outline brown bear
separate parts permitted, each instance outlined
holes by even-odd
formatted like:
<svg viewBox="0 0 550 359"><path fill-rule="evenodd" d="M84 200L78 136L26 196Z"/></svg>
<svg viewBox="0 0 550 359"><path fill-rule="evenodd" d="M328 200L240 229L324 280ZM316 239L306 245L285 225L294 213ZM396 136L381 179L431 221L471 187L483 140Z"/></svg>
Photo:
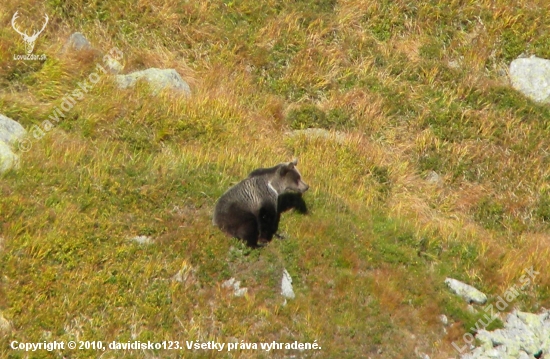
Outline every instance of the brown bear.
<svg viewBox="0 0 550 359"><path fill-rule="evenodd" d="M215 207L213 219L213 224L229 235L246 241L249 246L256 247L271 241L277 231L280 217L279 202L279 197L284 194L293 193L300 195L308 190L309 186L302 181L300 173L296 168L297 160L292 162L282 163L270 168L263 168L257 169L250 173L248 177L225 192L218 200Z"/></svg>

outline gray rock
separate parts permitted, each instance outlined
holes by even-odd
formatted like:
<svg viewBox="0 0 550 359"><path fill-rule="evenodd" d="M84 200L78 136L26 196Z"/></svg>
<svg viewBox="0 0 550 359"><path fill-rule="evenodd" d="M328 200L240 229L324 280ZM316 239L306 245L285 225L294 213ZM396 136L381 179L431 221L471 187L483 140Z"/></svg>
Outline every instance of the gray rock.
<svg viewBox="0 0 550 359"><path fill-rule="evenodd" d="M484 351L482 348L474 348L471 352L463 354L461 357L461 359L476 359L487 358L487 357L483 355Z"/></svg>
<svg viewBox="0 0 550 359"><path fill-rule="evenodd" d="M26 136L27 132L19 123L3 115L0 115L0 174L13 168L17 168L19 163L19 158L12 150L11 145L17 141L21 140Z"/></svg>
<svg viewBox="0 0 550 359"><path fill-rule="evenodd" d="M485 356L492 359L498 359L502 358L503 352L498 350L499 349L490 349L485 352Z"/></svg>
<svg viewBox="0 0 550 359"><path fill-rule="evenodd" d="M0 141L0 174L5 172L13 168L18 168L19 162L19 157L13 153L11 147L3 141Z"/></svg>
<svg viewBox="0 0 550 359"><path fill-rule="evenodd" d="M286 298L293 299L295 298L295 294L293 290L292 283L292 279L290 275L286 269L284 269L283 272L282 280L281 285L281 294Z"/></svg>
<svg viewBox="0 0 550 359"><path fill-rule="evenodd" d="M163 69L151 68L146 70L134 72L126 75L116 75L116 81L119 87L123 89L134 86L136 82L143 79L147 81L154 90L155 94L166 88L179 92L187 96L191 95L191 91L189 86L174 69Z"/></svg>
<svg viewBox="0 0 550 359"><path fill-rule="evenodd" d="M510 67L510 78L513 88L517 90L536 102L545 103L550 103L550 60L539 58L533 56L529 58L519 58L511 62Z"/></svg>
<svg viewBox="0 0 550 359"><path fill-rule="evenodd" d="M550 312L546 312L539 315L531 313L521 312L517 311L516 314L518 319L532 330L537 336L542 337L545 335L545 330L544 323L547 322L548 324L548 315Z"/></svg>
<svg viewBox="0 0 550 359"><path fill-rule="evenodd" d="M235 277L233 277L227 280L222 283L222 288L233 288L236 282ZM240 282L237 282L238 284L238 286L240 286Z"/></svg>
<svg viewBox="0 0 550 359"><path fill-rule="evenodd" d="M247 293L248 289L246 288L240 288L240 281L236 281L235 278L229 278L231 279L225 281L222 283L222 287L225 288L232 289L233 291L234 296L238 297L242 297L243 296Z"/></svg>
<svg viewBox="0 0 550 359"><path fill-rule="evenodd" d="M287 137L293 138L303 136L312 139L312 138L317 139L317 138L329 140L332 140L338 143L344 143L346 138L345 134L343 132L335 131L329 131L325 129L319 128L307 128L309 129L297 130L291 131L286 133Z"/></svg>
<svg viewBox="0 0 550 359"><path fill-rule="evenodd" d="M149 244L153 243L153 242L152 238L148 236L143 236L143 235L141 236L137 236L132 238L132 240L140 244Z"/></svg>
<svg viewBox="0 0 550 359"><path fill-rule="evenodd" d="M235 289L234 296L238 297L242 297L243 296L247 293L248 289L246 288L237 288L239 289Z"/></svg>
<svg viewBox="0 0 550 359"><path fill-rule="evenodd" d="M6 116L0 114L0 140L8 144L12 144L21 139L24 138L27 132L19 123Z"/></svg>
<svg viewBox="0 0 550 359"><path fill-rule="evenodd" d="M455 279L448 278L444 281L450 288L454 293L464 298L468 303L485 304L487 300L487 296L483 293L475 288L467 284L461 282Z"/></svg>
<svg viewBox="0 0 550 359"><path fill-rule="evenodd" d="M431 183L435 184L439 186L443 185L443 181L440 176L433 170L429 172L426 178L426 182L427 180L430 184Z"/></svg>
<svg viewBox="0 0 550 359"><path fill-rule="evenodd" d="M545 311L540 314L534 314L514 311L508 315L504 324L504 328L495 330L491 332L483 329L477 333L476 338L480 345L471 352L460 357L463 359L471 359L494 358L504 359L533 358L542 354L546 354L550 353L550 311Z"/></svg>
<svg viewBox="0 0 550 359"><path fill-rule="evenodd" d="M430 359L430 356L425 353L421 352L420 352L418 348L415 348L414 352L415 352L416 357L420 359ZM412 339L416 339L414 337L414 335Z"/></svg>
<svg viewBox="0 0 550 359"><path fill-rule="evenodd" d="M121 72L122 71L124 67L120 62L115 59L111 57L104 57L104 64L108 71L113 74L117 74Z"/></svg>
<svg viewBox="0 0 550 359"><path fill-rule="evenodd" d="M83 34L79 32L75 32L70 36L68 40L63 47L63 52L66 52L70 50L79 51L83 51L92 50L93 48L89 41L87 40Z"/></svg>

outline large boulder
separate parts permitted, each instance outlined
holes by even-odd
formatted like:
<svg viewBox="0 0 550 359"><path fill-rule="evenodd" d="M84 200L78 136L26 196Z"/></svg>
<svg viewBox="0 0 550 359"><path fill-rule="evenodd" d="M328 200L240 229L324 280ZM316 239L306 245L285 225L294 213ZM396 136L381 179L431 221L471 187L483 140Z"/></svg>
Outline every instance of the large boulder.
<svg viewBox="0 0 550 359"><path fill-rule="evenodd" d="M0 173L3 173L13 168L17 168L19 162L19 158L12 150L12 145L18 141L22 140L26 135L27 131L17 122L5 116L0 114Z"/></svg>
<svg viewBox="0 0 550 359"><path fill-rule="evenodd" d="M513 88L519 91L534 101L541 103L550 103L550 60L539 58L533 56L529 58L519 58L513 61L510 65L510 77Z"/></svg>
<svg viewBox="0 0 550 359"><path fill-rule="evenodd" d="M9 145L2 141L0 141L0 174L5 172L13 168L17 168L19 161L19 157L14 153Z"/></svg>
<svg viewBox="0 0 550 359"><path fill-rule="evenodd" d="M12 144L21 139L27 134L26 130L17 122L1 114L0 115L0 140L8 144Z"/></svg>
<svg viewBox="0 0 550 359"><path fill-rule="evenodd" d="M472 352L462 355L461 359L478 359L493 358L506 359L529 358L537 358L546 357L550 352L550 311L544 311L540 314L536 314L514 311L508 315L504 327L490 332L484 329L479 330L475 338L479 344Z"/></svg>

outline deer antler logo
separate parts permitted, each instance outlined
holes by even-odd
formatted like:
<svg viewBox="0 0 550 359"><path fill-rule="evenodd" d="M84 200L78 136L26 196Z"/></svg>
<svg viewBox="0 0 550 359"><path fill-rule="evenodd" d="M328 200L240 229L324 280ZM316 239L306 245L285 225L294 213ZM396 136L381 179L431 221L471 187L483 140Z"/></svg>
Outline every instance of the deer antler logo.
<svg viewBox="0 0 550 359"><path fill-rule="evenodd" d="M47 24L49 19L46 13L45 16L45 22L41 30L37 32L35 31L32 36L29 36L24 32L19 31L16 26L15 21L18 17L18 11L16 11L12 18L11 23L14 30L22 36L25 43L25 48L28 55L30 55L32 52L34 48L37 37L42 33L45 28Z"/></svg>

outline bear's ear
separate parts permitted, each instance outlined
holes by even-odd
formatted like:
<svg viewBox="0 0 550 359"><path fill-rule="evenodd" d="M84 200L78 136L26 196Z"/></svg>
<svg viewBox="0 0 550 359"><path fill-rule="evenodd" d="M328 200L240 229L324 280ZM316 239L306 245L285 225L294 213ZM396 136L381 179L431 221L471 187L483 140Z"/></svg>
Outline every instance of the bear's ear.
<svg viewBox="0 0 550 359"><path fill-rule="evenodd" d="M284 177L290 171L294 169L294 165L293 162L288 162L290 163L285 163L280 166L279 173L281 177Z"/></svg>
<svg viewBox="0 0 550 359"><path fill-rule="evenodd" d="M293 164L291 165L296 166L298 163L298 159L296 158L291 162L288 164Z"/></svg>

